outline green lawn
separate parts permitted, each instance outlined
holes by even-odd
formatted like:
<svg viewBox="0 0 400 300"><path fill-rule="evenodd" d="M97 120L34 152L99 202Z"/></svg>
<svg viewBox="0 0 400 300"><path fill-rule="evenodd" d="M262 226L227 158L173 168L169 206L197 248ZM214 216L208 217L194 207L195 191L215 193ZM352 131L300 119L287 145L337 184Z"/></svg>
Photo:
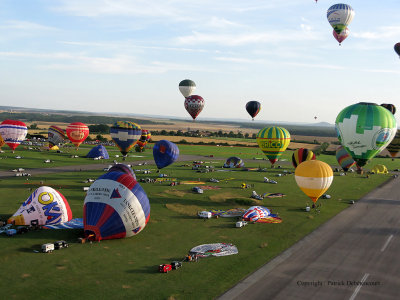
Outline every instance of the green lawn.
<svg viewBox="0 0 400 300"><path fill-rule="evenodd" d="M258 148L201 146L179 146L181 153L201 155L219 171L223 161L207 157L212 154L215 158L236 155L245 159L248 167L268 167L267 172L245 171L198 173L180 162L166 168L162 172L182 180L207 180L212 177L227 181L207 184L222 187L218 190L205 190L203 195L191 193L191 185L170 186L166 183L141 184L147 193L151 203L151 216L147 227L135 237L124 239L82 244L76 242L82 235L81 230L42 230L12 237L0 236L0 264L3 276L0 285L2 299L127 299L209 299L214 298L348 206L349 200L356 200L389 179L391 175L372 175L368 178L353 173L339 177L337 172L328 193L333 197L328 200L320 199L321 212L305 213L304 208L310 201L297 186L293 175L277 177L284 170L293 171L290 161L291 152L285 153L282 158L288 161L279 162L281 169L271 169L267 160L252 160L263 155ZM75 217L82 217L82 207L85 195L82 188L89 184L81 182L88 178L95 178L104 173L100 170L52 174L41 176L7 178L0 180L2 196L0 202L0 219L7 219L42 181L62 192L69 202ZM281 224L251 224L239 229L234 226L236 220L228 218L210 219L203 222L192 214L201 209L227 209L237 207L248 207L254 203L266 206L283 219ZM239 255L205 258L196 263L184 263L183 268L166 274L157 273L157 265L183 258L191 248L199 244L225 242L234 243L239 249ZM44 167L42 152L32 152L21 149L17 154L25 156L20 161L22 167ZM61 249L50 254L36 253L41 244L66 239L72 245L67 249ZM286 197L253 202L249 197L253 189L260 193L269 192L283 192ZM380 158L372 161L365 169L382 162L391 170L399 167L399 161ZM157 178L157 173L143 175L140 170L146 168L156 170L154 165L135 167L137 179L148 177ZM71 159L67 155L58 163L97 163L85 158ZM322 155L318 158L332 165L337 165L335 157ZM278 184L267 184L262 182L264 176L276 180ZM240 189L241 182L255 185L252 189ZM2 163L10 159L0 160L2 169L12 169ZM149 149L145 154L149 159L153 156ZM89 151L83 148L78 151L84 155Z"/></svg>

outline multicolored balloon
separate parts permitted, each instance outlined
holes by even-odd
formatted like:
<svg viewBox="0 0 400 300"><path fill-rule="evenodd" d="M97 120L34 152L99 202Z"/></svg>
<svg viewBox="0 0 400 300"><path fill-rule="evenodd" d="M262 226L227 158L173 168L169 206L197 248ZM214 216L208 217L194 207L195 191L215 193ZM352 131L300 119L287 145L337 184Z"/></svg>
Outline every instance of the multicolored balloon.
<svg viewBox="0 0 400 300"><path fill-rule="evenodd" d="M252 118L253 122L254 121L254 117L258 114L261 108L261 103L257 101L249 101L246 105L246 110Z"/></svg>
<svg viewBox="0 0 400 300"><path fill-rule="evenodd" d="M2 147L6 144L4 140L0 134L0 150L1 148Z"/></svg>
<svg viewBox="0 0 400 300"><path fill-rule="evenodd" d="M333 31L333 35L338 42L340 46L342 42L348 37L350 32L348 28L345 28L339 35L334 29Z"/></svg>
<svg viewBox="0 0 400 300"><path fill-rule="evenodd" d="M136 180L136 177L134 171L128 165L124 164L115 164L110 168L108 172L121 172L131 176Z"/></svg>
<svg viewBox="0 0 400 300"><path fill-rule="evenodd" d="M53 225L63 223L72 220L72 213L67 200L59 191L47 186L42 186L35 190L16 212L13 216L9 218L7 222L17 225Z"/></svg>
<svg viewBox="0 0 400 300"><path fill-rule="evenodd" d="M165 140L161 140L157 142L156 142L153 148L153 156L158 169L161 169L171 164L176 161L179 156L179 149L177 145L169 141Z"/></svg>
<svg viewBox="0 0 400 300"><path fill-rule="evenodd" d="M300 163L301 163L304 161L313 160L317 159L316 158L315 154L311 150L303 148L298 148L300 149L295 150L292 156L292 163L295 169Z"/></svg>
<svg viewBox="0 0 400 300"><path fill-rule="evenodd" d="M261 206L253 206L246 210L246 211L242 217L245 221L254 222L258 221L257 220L271 216L271 213L269 209L265 207Z"/></svg>
<svg viewBox="0 0 400 300"><path fill-rule="evenodd" d="M333 28L336 32L338 34L339 34L348 27L348 26L352 21L355 14L355 13L351 6L350 5L339 3L341 4L336 4L331 6L328 10L327 13L327 17L328 21Z"/></svg>
<svg viewBox="0 0 400 300"><path fill-rule="evenodd" d="M222 166L225 168L240 168L244 167L244 163L242 159L238 157L229 157L226 161L224 165Z"/></svg>
<svg viewBox="0 0 400 300"><path fill-rule="evenodd" d="M381 104L381 106L387 109L394 115L396 113L396 109L395 105L391 104L388 104L385 103Z"/></svg>
<svg viewBox="0 0 400 300"><path fill-rule="evenodd" d="M11 148L13 152L18 147L21 142L25 140L28 130L26 125L24 122L16 120L4 120L0 125L0 134L4 140L7 145Z"/></svg>
<svg viewBox="0 0 400 300"><path fill-rule="evenodd" d="M394 138L391 142L386 148L389 152L392 158L395 158L399 152L400 150L400 130L397 130L396 134Z"/></svg>
<svg viewBox="0 0 400 300"><path fill-rule="evenodd" d="M271 163L273 165L278 159L290 144L290 134L285 128L279 127L266 127L258 132L256 139L258 144L260 148L267 157Z"/></svg>
<svg viewBox="0 0 400 300"><path fill-rule="evenodd" d="M355 161L358 167L362 167L371 159L385 148L391 142L395 135L397 130L397 124L393 114L383 107L374 103L361 102L347 107L340 112L336 119L336 129L339 141Z"/></svg>
<svg viewBox="0 0 400 300"><path fill-rule="evenodd" d="M317 160L311 160L300 163L297 167L295 171L295 178L296 182L301 190L315 203L329 188L333 180L333 173L332 169L329 165L324 162Z"/></svg>
<svg viewBox="0 0 400 300"><path fill-rule="evenodd" d="M188 96L185 100L184 104L185 108L192 117L194 121L196 118L200 113L203 109L205 102L203 98L201 96L197 95L191 95L193 96Z"/></svg>
<svg viewBox="0 0 400 300"><path fill-rule="evenodd" d="M64 143L65 139L65 131L59 127L54 125L53 125L49 127L48 132L48 136L49 148L51 148L55 146L58 146Z"/></svg>
<svg viewBox="0 0 400 300"><path fill-rule="evenodd" d="M179 84L179 89L183 96L186 98L192 95L195 89L196 89L196 85L195 82L189 79L184 79L186 80L182 80Z"/></svg>
<svg viewBox="0 0 400 300"><path fill-rule="evenodd" d="M100 176L90 187L85 198L84 203L83 219L85 236L89 239L98 241L102 240L122 238L134 236L143 230L148 222L150 217L150 205L149 200L145 192L138 182L131 175L121 172L116 172L112 171Z"/></svg>
<svg viewBox="0 0 400 300"><path fill-rule="evenodd" d="M110 129L110 134L112 139L120 150L120 151L125 157L129 151L134 147L141 135L142 131L139 125L135 123L128 121L117 121Z"/></svg>
<svg viewBox="0 0 400 300"><path fill-rule="evenodd" d="M69 139L76 147L78 149L80 145L81 144L85 141L89 134L89 128L83 123L79 122L76 122L69 124L66 129L66 133Z"/></svg>
<svg viewBox="0 0 400 300"><path fill-rule="evenodd" d="M137 142L138 147L141 149L143 149L148 142L149 142L151 138L151 134L150 131L146 130L142 130L141 136Z"/></svg>
<svg viewBox="0 0 400 300"><path fill-rule="evenodd" d="M343 146L339 146L336 151L336 158L339 164L344 171L345 172L347 172L354 164L355 166L355 162L351 156L346 150Z"/></svg>

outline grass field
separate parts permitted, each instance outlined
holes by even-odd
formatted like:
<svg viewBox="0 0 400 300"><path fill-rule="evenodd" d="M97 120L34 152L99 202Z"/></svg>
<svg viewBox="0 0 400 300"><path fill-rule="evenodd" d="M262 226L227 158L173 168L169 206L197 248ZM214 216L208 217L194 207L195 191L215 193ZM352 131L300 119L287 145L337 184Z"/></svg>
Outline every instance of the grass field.
<svg viewBox="0 0 400 300"><path fill-rule="evenodd" d="M13 237L0 236L0 263L3 276L0 282L1 299L128 299L210 299L216 297L253 271L274 257L348 206L350 200L356 200L389 179L391 175L372 175L368 177L352 173L340 177L336 172L331 188L327 191L333 198L318 200L321 204L320 213L313 211L307 214L303 209L310 201L297 186L293 175L277 177L283 170L294 171L290 161L292 151L286 152L278 164L281 168L270 169L268 161L252 159L265 157L258 148L179 145L180 153L203 156L208 165L214 165L217 170L221 170L222 160L217 159L237 155L244 159L247 167L268 167L266 172L247 171L219 171L208 173L198 173L182 162L175 163L161 171L180 180L196 180L207 181L211 177L223 180L219 183L206 182L212 186L219 186L220 190L205 190L203 194L192 194L190 185L169 186L165 183L141 184L147 193L151 203L151 216L147 227L135 237L125 239L83 244L78 244L77 239L83 235L81 230L47 230L35 231ZM29 177L13 177L0 180L2 196L0 202L0 218L4 220L14 213L20 205L41 182L57 189L67 198L75 217L82 217L82 208L85 195L82 188L89 185L84 180L88 178L97 178L103 171L69 172ZM254 204L265 205L284 220L282 224L251 224L239 229L234 226L236 220L228 218L211 219L204 221L193 215L197 210L226 209L237 207L248 207ZM157 268L160 264L182 259L192 247L202 243L228 242L235 244L239 250L239 254L225 257L200 259L198 263L184 263L183 268L166 274L157 273ZM69 153L62 154L28 151L21 148L14 154L24 156L22 160L15 160L7 150L0 155L10 157L0 161L1 170L15 168L16 161L24 168L50 167L51 164L42 164L46 153L58 165L99 163L82 157L72 160ZM41 244L64 239L72 244L69 248L56 251L50 254L36 253ZM282 198L265 199L260 201L249 199L252 190L256 190L260 194L266 192L280 192L287 195ZM157 178L154 165L134 167L137 178ZM366 170L379 163L385 164L389 170L400 167L399 160L376 158L367 166ZM337 167L335 156L321 155L317 158ZM146 158L131 158L126 162L134 162L153 157L150 149L143 154ZM276 185L263 183L263 176L279 181ZM255 185L253 189L240 189L242 182ZM90 150L82 146L78 153L83 156ZM153 174L142 174L144 168L153 170Z"/></svg>

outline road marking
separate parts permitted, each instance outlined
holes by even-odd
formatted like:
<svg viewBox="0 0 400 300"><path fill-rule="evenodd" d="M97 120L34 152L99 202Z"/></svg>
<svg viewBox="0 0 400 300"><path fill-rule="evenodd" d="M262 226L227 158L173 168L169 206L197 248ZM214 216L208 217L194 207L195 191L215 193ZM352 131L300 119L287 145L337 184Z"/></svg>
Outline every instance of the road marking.
<svg viewBox="0 0 400 300"><path fill-rule="evenodd" d="M392 239L393 238L393 234L391 234L387 239L385 243L381 249L381 252L385 251L385 250Z"/></svg>
<svg viewBox="0 0 400 300"><path fill-rule="evenodd" d="M361 280L361 284L357 286L351 297L350 296L349 300L354 300L361 288L363 283L365 282L369 275L369 273L365 273L362 279Z"/></svg>

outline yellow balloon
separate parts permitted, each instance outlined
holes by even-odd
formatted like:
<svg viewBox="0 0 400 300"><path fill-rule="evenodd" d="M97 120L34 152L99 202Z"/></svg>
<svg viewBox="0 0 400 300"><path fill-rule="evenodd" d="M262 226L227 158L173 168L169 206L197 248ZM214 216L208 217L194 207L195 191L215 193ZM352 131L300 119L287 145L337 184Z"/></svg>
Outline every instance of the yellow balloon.
<svg viewBox="0 0 400 300"><path fill-rule="evenodd" d="M317 160L311 160L309 161L305 161L298 165L295 171L295 179L298 185L303 192L315 203L319 198L322 195L327 191L331 184L333 180L333 172L331 167L327 163Z"/></svg>
<svg viewBox="0 0 400 300"><path fill-rule="evenodd" d="M0 148L5 145L5 142L1 135L0 136Z"/></svg>
<svg viewBox="0 0 400 300"><path fill-rule="evenodd" d="M290 134L285 128L279 127L267 127L260 130L256 137L257 142L260 148L270 161L272 165L274 164L286 149L290 143Z"/></svg>

